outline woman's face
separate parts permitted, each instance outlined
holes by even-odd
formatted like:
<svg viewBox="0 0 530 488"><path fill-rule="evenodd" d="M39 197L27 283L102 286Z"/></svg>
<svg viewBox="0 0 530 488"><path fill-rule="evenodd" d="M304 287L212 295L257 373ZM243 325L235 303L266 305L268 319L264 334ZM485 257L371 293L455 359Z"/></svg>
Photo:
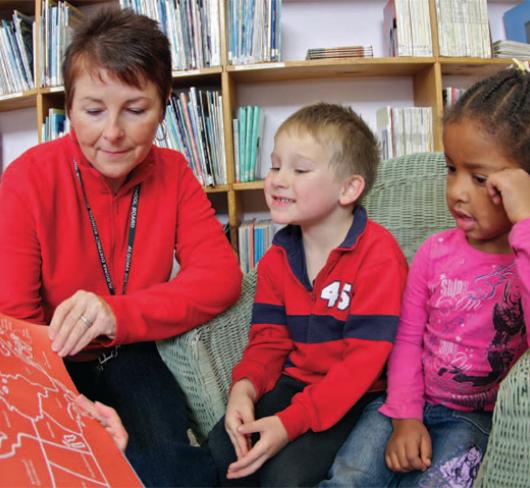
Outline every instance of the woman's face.
<svg viewBox="0 0 530 488"><path fill-rule="evenodd" d="M81 150L86 158L101 174L105 176L115 191L121 186L131 171L144 160L150 150L158 125L163 118L163 108L155 85L150 81L145 81L141 89L128 85L113 77L104 69L99 69L95 74L85 70L76 78L74 85L74 93L69 114L71 125L75 130Z"/></svg>

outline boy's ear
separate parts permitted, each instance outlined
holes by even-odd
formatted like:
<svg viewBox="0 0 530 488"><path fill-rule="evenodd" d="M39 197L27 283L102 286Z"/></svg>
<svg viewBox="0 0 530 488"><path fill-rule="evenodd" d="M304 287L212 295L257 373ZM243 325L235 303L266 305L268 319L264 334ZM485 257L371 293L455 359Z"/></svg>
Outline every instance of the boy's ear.
<svg viewBox="0 0 530 488"><path fill-rule="evenodd" d="M363 192L365 187L365 182L364 178L360 175L352 175L346 179L344 183L339 197L339 201L341 205L348 205L353 204L359 199Z"/></svg>

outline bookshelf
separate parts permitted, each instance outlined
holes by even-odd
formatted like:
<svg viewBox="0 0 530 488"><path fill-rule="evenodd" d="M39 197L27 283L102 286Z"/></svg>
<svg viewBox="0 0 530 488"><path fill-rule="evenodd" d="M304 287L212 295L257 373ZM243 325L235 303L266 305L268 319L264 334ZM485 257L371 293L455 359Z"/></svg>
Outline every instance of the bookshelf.
<svg viewBox="0 0 530 488"><path fill-rule="evenodd" d="M511 60L439 56L435 0L428 0L432 31L433 55L429 57L384 57L383 9L387 0L283 0L282 13L283 61L277 62L234 66L228 63L227 43L226 0L219 0L221 55L221 66L173 72L174 89L191 87L220 87L223 99L223 115L228 184L204 188L215 208L229 224L232 241L237 250L237 228L247 215L268 215L262 194L263 182L235 183L233 148L232 118L240 105L260 105L265 109L266 120L262 158L267 160L272 148L273 133L284 118L302 105L321 100L351 104L375 130L375 111L384 105L429 106L433 111L434 150L442 150L442 133L441 120L443 113L442 88L448 85L467 86L478 78L507 67ZM61 108L64 103L63 87L41 87L38 78L35 90L0 97L0 129L21 111L27 119L27 109L33 110L38 138L49 107ZM340 46L349 44L373 45L374 58L359 58L305 61L305 52L308 48ZM492 40L503 38L502 13L519 2L504 0L487 1ZM37 18L41 16L41 0L14 0L0 2L0 18L7 18L15 8ZM87 10L110 4L118 4L117 0L69 0L75 6ZM37 38L37 67L40 64ZM3 141L6 147L12 139Z"/></svg>

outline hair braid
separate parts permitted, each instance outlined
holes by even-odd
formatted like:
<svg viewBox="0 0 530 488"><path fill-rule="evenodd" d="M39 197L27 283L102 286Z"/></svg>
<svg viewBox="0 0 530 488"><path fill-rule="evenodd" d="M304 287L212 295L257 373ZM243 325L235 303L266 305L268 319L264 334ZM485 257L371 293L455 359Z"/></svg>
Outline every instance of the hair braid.
<svg viewBox="0 0 530 488"><path fill-rule="evenodd" d="M508 157L519 163L526 171L530 172L530 73L521 69L508 69L499 72L474 84L465 93L448 111L444 118L444 125L457 122L467 118L478 122L496 141Z"/></svg>

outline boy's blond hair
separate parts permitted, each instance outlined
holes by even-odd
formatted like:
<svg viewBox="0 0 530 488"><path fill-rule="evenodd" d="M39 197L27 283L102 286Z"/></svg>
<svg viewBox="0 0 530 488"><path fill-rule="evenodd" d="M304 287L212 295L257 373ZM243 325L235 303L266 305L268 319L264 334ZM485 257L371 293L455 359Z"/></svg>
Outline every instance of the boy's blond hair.
<svg viewBox="0 0 530 488"><path fill-rule="evenodd" d="M330 164L337 172L338 176L345 177L355 174L363 177L365 181L364 196L369 191L375 180L380 159L378 141L366 123L350 108L339 105L321 102L303 107L286 119L277 130L276 136L283 132L296 131L305 131L315 139L318 143L331 149L332 153Z"/></svg>

